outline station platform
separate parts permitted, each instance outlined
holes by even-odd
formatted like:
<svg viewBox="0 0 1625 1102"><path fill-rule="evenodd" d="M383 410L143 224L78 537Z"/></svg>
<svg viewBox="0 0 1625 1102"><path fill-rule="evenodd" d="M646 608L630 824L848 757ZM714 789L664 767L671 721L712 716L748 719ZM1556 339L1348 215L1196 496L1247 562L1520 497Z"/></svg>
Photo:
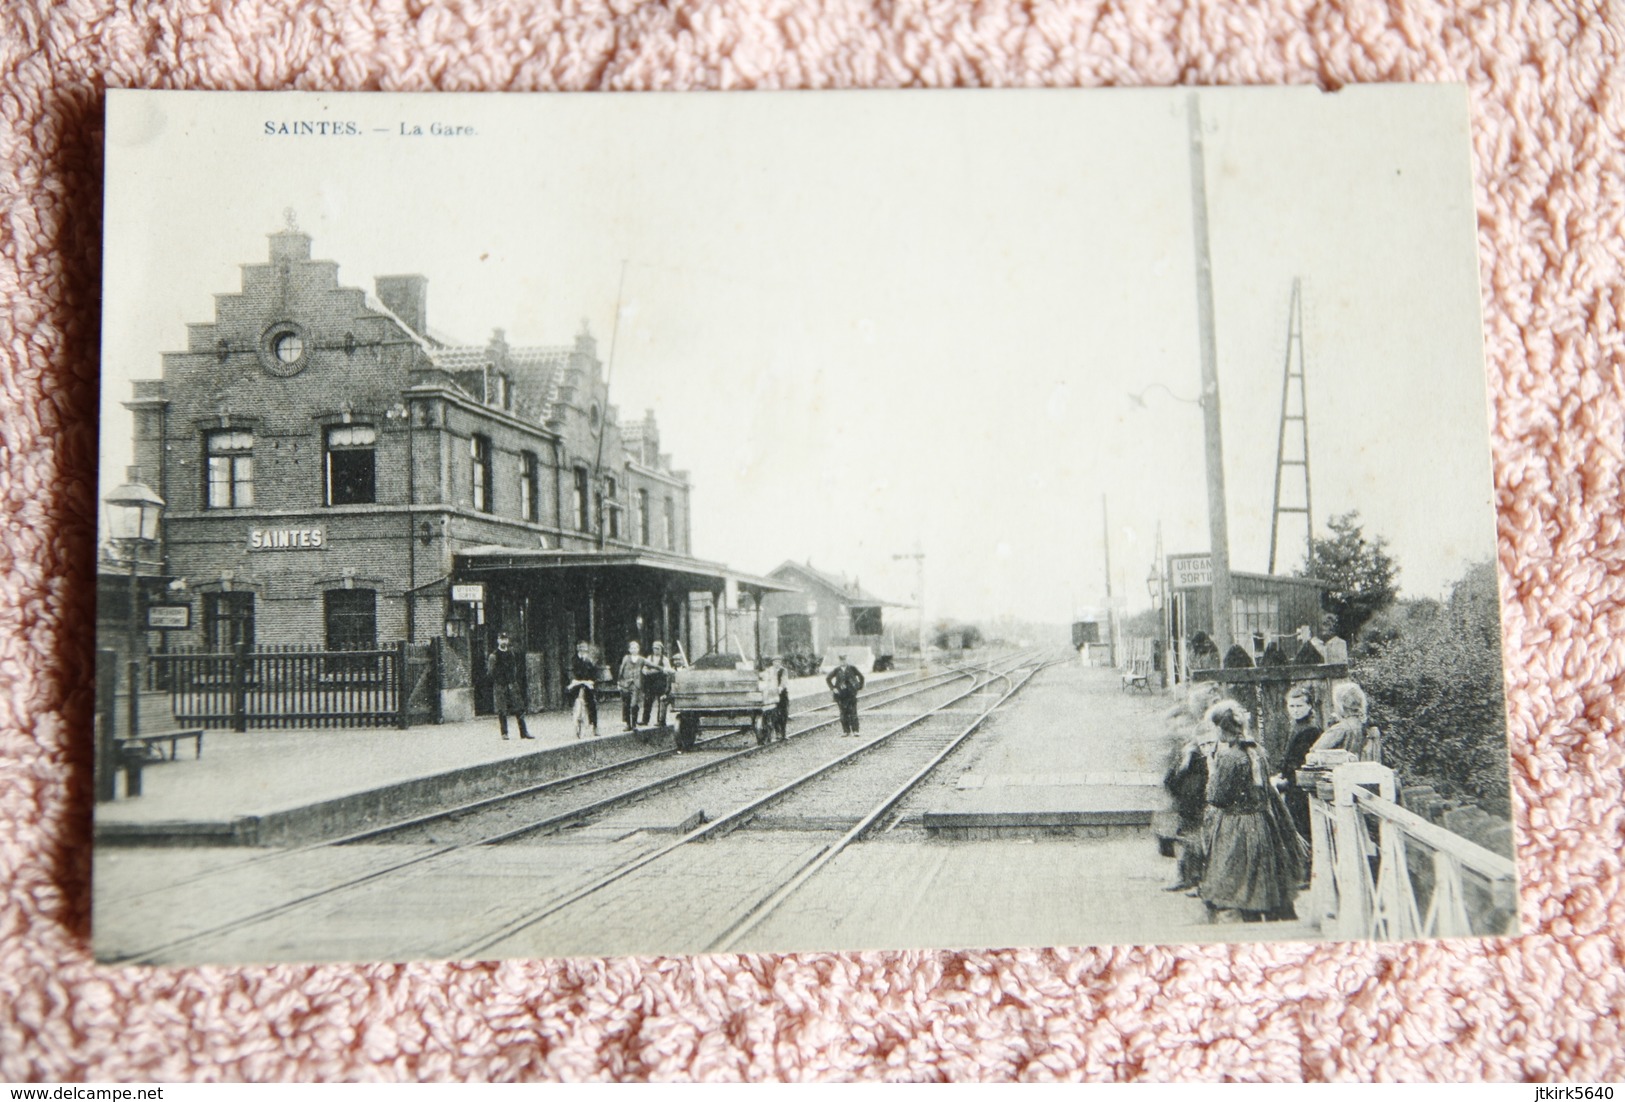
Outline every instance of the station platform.
<svg viewBox="0 0 1625 1102"><path fill-rule="evenodd" d="M672 730L621 731L619 706L600 708L600 737L577 740L571 714L551 711L525 717L533 740L521 740L511 718L508 742L500 738L496 717L402 728L207 731L197 759L184 748L177 760L144 768L140 797L125 797L123 775L118 778L118 799L95 806L94 836L98 845L296 845L355 832L435 807L473 800L669 747ZM792 679L792 703L828 696L821 676ZM913 671L871 675L867 685L876 689Z"/></svg>
<svg viewBox="0 0 1625 1102"><path fill-rule="evenodd" d="M1011 834L1107 834L1145 831L1156 813L1170 806L1162 779L1179 740L1165 713L1179 700L1174 693L1125 692L1116 670L1084 667L1074 662L1047 668L978 734L958 778L936 794L922 817L925 830L948 837L999 837Z"/></svg>

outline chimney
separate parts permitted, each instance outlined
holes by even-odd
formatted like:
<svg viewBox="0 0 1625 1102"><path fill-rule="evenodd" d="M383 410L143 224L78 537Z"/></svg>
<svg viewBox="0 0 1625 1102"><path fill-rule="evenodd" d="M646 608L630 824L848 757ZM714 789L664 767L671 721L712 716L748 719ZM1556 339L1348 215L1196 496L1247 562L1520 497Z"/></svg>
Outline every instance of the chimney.
<svg viewBox="0 0 1625 1102"><path fill-rule="evenodd" d="M311 249L311 237L297 230L292 228L268 234L270 245L269 255L273 264L288 261L305 261L310 259Z"/></svg>
<svg viewBox="0 0 1625 1102"><path fill-rule="evenodd" d="M426 331L426 297L427 279L420 275L377 276L375 284L378 299L416 334L423 335Z"/></svg>

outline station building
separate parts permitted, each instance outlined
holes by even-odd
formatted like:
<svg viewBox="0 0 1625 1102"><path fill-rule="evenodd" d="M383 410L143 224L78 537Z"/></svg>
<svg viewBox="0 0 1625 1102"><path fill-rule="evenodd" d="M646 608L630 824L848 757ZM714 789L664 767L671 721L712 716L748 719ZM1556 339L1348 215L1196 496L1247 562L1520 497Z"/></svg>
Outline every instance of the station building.
<svg viewBox="0 0 1625 1102"><path fill-rule="evenodd" d="M730 592L759 597L779 586L692 556L689 478L662 452L655 414L624 422L610 403L595 340L584 326L569 345L513 347L499 329L482 345L455 345L430 334L424 276L379 276L372 294L339 284L337 263L311 258L311 238L292 228L270 235L268 260L243 266L241 290L217 295L214 321L191 325L186 350L162 356L162 377L134 385L134 457L143 477L167 503L161 539L165 574L193 606L188 630L165 632L164 646L212 650L289 645L336 650L370 649L396 640L441 646L466 669L465 686L448 679L447 717L486 708L483 657L504 630L529 657L533 706L562 706L562 674L577 640L590 640L608 665L636 638L645 648L658 639L695 657L713 649Z"/></svg>
<svg viewBox="0 0 1625 1102"><path fill-rule="evenodd" d="M810 564L786 561L768 573L767 578L786 586L786 592L766 592L762 598L763 649L765 654L800 652L825 655L827 665L831 663L834 651L844 648L852 652L853 659L873 661L896 653L899 641L885 623L884 608L901 606L868 593L856 582L815 568Z"/></svg>

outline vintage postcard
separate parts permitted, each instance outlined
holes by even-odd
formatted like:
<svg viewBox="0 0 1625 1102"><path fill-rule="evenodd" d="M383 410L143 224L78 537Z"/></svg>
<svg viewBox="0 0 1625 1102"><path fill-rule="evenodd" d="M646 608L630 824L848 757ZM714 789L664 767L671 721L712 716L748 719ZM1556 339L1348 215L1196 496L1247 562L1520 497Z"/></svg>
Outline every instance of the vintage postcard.
<svg viewBox="0 0 1625 1102"><path fill-rule="evenodd" d="M110 92L107 105L94 936L102 961L157 964L1486 936L1518 930L1468 110L1459 85L1343 89L498 95Z"/></svg>

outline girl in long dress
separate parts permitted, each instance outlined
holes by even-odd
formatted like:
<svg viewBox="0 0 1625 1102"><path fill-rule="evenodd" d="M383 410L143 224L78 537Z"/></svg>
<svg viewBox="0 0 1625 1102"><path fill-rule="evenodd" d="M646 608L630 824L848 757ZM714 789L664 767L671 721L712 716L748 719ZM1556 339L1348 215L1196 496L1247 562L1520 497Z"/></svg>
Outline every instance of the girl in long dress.
<svg viewBox="0 0 1625 1102"><path fill-rule="evenodd" d="M1270 779L1270 768L1250 728L1250 716L1240 703L1227 699L1211 707L1206 718L1215 727L1220 745L1211 765L1208 784L1207 865L1199 893L1213 915L1225 910L1237 911L1248 922L1294 919L1293 901L1305 871L1301 845Z"/></svg>

